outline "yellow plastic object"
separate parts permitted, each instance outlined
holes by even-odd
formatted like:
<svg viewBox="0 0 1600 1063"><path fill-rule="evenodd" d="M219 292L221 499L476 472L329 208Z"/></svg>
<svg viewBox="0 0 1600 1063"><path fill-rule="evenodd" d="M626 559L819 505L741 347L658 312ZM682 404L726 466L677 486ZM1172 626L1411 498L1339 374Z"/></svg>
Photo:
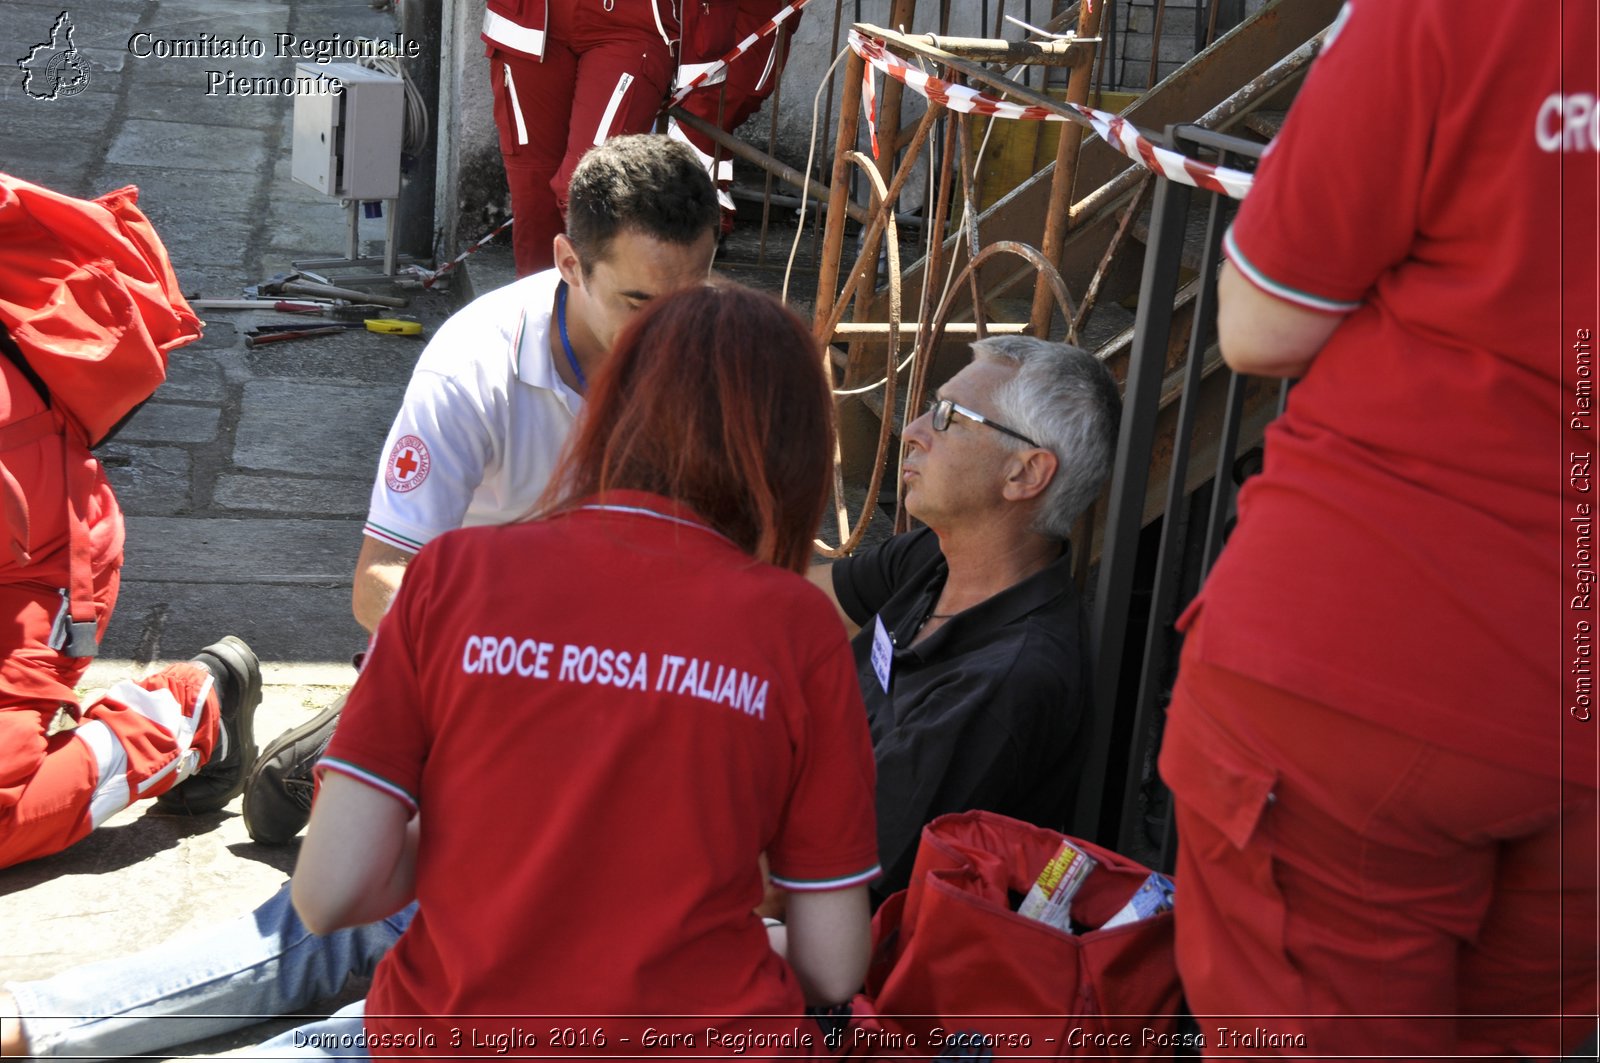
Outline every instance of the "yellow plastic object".
<svg viewBox="0 0 1600 1063"><path fill-rule="evenodd" d="M367 319L364 323L367 330L378 333L402 335L419 335L423 328L419 322L395 319L381 318Z"/></svg>

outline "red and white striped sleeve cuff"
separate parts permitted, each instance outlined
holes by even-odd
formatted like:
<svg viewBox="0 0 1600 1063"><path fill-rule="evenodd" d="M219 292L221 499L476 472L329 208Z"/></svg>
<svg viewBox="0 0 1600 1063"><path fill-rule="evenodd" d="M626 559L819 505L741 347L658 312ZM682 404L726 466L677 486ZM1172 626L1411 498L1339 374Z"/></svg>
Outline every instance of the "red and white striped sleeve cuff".
<svg viewBox="0 0 1600 1063"><path fill-rule="evenodd" d="M1359 308L1361 302L1333 299L1285 284L1271 277L1249 260L1239 248L1230 227L1224 238L1224 251L1229 261L1255 286L1270 295L1313 311L1342 315L1347 314Z"/></svg>
<svg viewBox="0 0 1600 1063"><path fill-rule="evenodd" d="M773 884L792 892L822 892L843 889L868 883L881 876L881 867L875 862L870 868L845 875L823 879L798 879L772 874L771 879Z"/></svg>
<svg viewBox="0 0 1600 1063"><path fill-rule="evenodd" d="M414 814L419 808L415 797L402 787L368 770L350 762L330 757L323 757L317 764L317 771L333 771L359 781L392 797L406 806Z"/></svg>

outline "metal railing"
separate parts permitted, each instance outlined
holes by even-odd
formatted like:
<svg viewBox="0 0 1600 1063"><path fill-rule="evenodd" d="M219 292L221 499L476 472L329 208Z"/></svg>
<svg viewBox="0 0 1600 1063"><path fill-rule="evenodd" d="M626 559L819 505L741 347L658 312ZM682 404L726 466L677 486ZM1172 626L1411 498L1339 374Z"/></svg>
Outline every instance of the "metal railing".
<svg viewBox="0 0 1600 1063"><path fill-rule="evenodd" d="M1159 846L1163 868L1170 870L1173 853L1169 803L1153 770L1181 639L1172 627L1220 552L1233 509L1242 438L1282 408L1286 390L1270 395L1260 382L1229 372L1216 351L1216 278L1221 262L1221 241L1235 205L1227 197L1157 178L1124 396L1124 408L1091 613L1093 703L1085 734L1089 746L1073 819L1073 832L1131 854ZM1212 154L1225 166L1252 169L1264 146L1190 125L1167 130L1168 145L1190 156ZM1191 213L1205 214L1195 301L1182 365L1168 367ZM1170 426L1169 478L1159 521L1144 525L1150 472L1161 426ZM1214 452L1208 476L1199 463L1201 449ZM1146 819L1167 820L1152 838ZM1148 611L1141 619L1135 601L1148 601ZM1176 391L1176 420L1169 409Z"/></svg>

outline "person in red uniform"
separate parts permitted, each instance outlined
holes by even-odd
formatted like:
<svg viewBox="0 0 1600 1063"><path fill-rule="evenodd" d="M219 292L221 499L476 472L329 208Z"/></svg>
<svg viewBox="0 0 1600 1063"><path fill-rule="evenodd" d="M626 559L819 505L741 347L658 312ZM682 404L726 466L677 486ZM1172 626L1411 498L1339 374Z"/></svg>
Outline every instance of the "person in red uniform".
<svg viewBox="0 0 1600 1063"><path fill-rule="evenodd" d="M134 189L122 189L90 203L0 173L0 242L8 251L0 272L0 543L0 821L0 868L49 855L81 840L108 817L142 798L190 812L214 811L238 795L254 752L250 720L261 693L259 667L247 645L231 635L184 662L81 700L75 690L95 655L117 599L124 544L123 517L103 470L90 451L161 380L168 351L199 336L198 322L183 299L159 239L138 208Z"/></svg>
<svg viewBox="0 0 1600 1063"><path fill-rule="evenodd" d="M423 1054L527 1033L526 1015L640 1016L585 1023L584 1037L542 1047L558 1054L658 1055L667 1043L694 1054L819 1054L828 1050L803 1006L846 1000L861 984L869 949L867 883L878 874L872 749L846 634L828 598L802 576L827 494L833 406L809 329L768 295L705 285L656 300L627 327L592 390L577 435L534 520L444 533L418 553L383 621L320 770L321 789L292 883L293 903L307 927L318 934L380 918L417 899L421 910L375 973L364 1020L368 1043ZM773 882L789 891L786 937L752 912L764 895L760 854L766 853Z"/></svg>
<svg viewBox="0 0 1600 1063"><path fill-rule="evenodd" d="M1177 954L1188 1002L1203 1023L1207 1052L1374 1056L1561 1055L1596 1031L1596 723L1568 710L1569 636L1594 624L1593 606L1567 591L1563 573L1577 557L1568 519L1586 512L1587 489L1569 481L1568 452L1593 452L1593 418L1571 418L1596 299L1594 248L1562 262L1561 234L1596 232L1596 8L1591 2L1357 1L1345 6L1226 240L1219 329L1223 356L1241 373L1303 378L1267 434L1265 468L1240 491L1238 528L1181 625L1187 637L1160 763L1175 796L1179 837Z"/></svg>
<svg viewBox="0 0 1600 1063"><path fill-rule="evenodd" d="M730 63L721 81L711 81L691 92L681 105L686 111L728 132L733 132L758 111L780 82L790 43L801 17L797 12L772 31L760 37L753 46ZM671 120L668 133L687 142L697 151L716 185L722 212L724 234L732 230L735 208L730 192L732 181L732 159L725 154L718 160L718 148L707 135ZM734 37L736 44L761 28L795 0L737 0Z"/></svg>
<svg viewBox="0 0 1600 1063"><path fill-rule="evenodd" d="M553 239L563 232L568 183L580 158L590 148L616 135L649 132L680 65L693 69L726 53L735 44L733 0L700 0L681 4L658 0L488 0L482 30L489 66L493 111L513 207L513 245L517 275L525 276L553 267Z"/></svg>

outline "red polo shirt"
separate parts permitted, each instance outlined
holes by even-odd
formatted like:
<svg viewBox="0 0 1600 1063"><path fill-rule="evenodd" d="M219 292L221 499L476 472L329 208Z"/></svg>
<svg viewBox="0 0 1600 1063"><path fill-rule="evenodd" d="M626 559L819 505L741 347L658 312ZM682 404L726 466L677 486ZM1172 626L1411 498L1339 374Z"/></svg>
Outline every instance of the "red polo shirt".
<svg viewBox="0 0 1600 1063"><path fill-rule="evenodd" d="M422 820L417 885L420 914L378 969L367 1002L368 1035L433 1034L433 1054L509 1035L536 1035L535 1052L661 1055L662 1042L644 1045L645 1030L693 1036L676 1047L720 1055L749 1030L769 1038L746 1052L786 1054L822 1048L791 968L772 951L754 907L763 897L757 855L768 853L773 880L791 890L824 890L864 884L877 874L872 751L845 630L827 599L801 577L755 561L686 511L652 495L620 491L592 506L546 521L448 532L417 554L351 696L323 766L353 775L417 807ZM591 1030L590 1043L549 1044L552 1027ZM374 1045L374 1055L411 1053L411 1044Z"/></svg>
<svg viewBox="0 0 1600 1063"><path fill-rule="evenodd" d="M1593 124L1571 120L1595 104L1594 4L1529 5L1473 0L1398 4L1363 0L1347 6L1338 31L1318 60L1227 239L1228 256L1258 287L1308 308L1347 314L1267 434L1265 469L1241 490L1238 528L1185 623L1204 612L1196 649L1210 662L1462 752L1548 775L1559 766L1593 779L1596 726L1569 713L1576 672L1594 662L1571 637L1596 620L1593 604L1574 599L1573 566L1593 545L1575 519L1593 511L1594 489L1572 473L1571 454L1593 453L1594 417L1584 415L1594 359L1582 350L1595 303L1595 150ZM1498 42L1496 63L1449 62L1486 39Z"/></svg>

